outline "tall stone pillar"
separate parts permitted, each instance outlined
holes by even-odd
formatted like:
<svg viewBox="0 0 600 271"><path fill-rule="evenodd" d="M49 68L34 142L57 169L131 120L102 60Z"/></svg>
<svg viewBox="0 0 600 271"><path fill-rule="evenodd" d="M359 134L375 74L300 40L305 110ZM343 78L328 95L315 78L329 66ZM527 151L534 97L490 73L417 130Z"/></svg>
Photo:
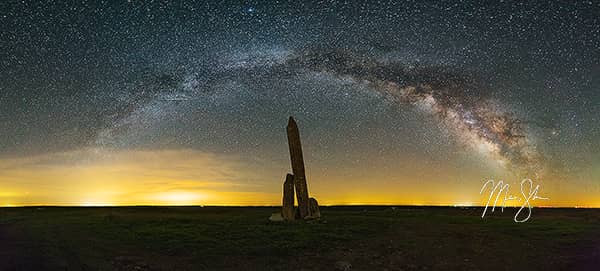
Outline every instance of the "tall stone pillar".
<svg viewBox="0 0 600 271"><path fill-rule="evenodd" d="M302 150L299 132L297 125L294 119L290 116L287 128L287 133L293 176L294 183L300 216L302 219L311 214L309 213L309 200L303 159Z"/></svg>

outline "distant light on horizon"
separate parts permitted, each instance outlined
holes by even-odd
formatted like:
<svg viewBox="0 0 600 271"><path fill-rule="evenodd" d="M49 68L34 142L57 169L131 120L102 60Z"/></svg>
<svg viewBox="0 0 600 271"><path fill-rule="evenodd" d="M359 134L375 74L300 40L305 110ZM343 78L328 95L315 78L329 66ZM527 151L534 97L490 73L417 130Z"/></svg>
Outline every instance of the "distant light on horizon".
<svg viewBox="0 0 600 271"><path fill-rule="evenodd" d="M206 195L196 192L177 191L173 192L166 192L158 193L154 198L157 203L161 203L167 205L203 205L202 200L206 199Z"/></svg>

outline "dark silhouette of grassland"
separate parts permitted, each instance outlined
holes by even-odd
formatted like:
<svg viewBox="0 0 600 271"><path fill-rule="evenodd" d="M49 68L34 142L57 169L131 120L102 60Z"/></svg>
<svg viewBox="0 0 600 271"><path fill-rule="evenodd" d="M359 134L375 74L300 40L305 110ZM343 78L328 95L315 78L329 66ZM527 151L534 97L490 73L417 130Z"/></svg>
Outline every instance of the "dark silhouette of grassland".
<svg viewBox="0 0 600 271"><path fill-rule="evenodd" d="M481 208L470 208L354 206L350 207L323 207L321 221L272 223L267 220L270 214L280 209L275 207L127 207L101 208L68 208L56 207L0 208L0 270L301 270L335 270L337 262L345 262L352 265L353 270L597 270L600 260L600 209L535 209L530 221L526 223L513 223L514 208L494 213L481 220Z"/></svg>

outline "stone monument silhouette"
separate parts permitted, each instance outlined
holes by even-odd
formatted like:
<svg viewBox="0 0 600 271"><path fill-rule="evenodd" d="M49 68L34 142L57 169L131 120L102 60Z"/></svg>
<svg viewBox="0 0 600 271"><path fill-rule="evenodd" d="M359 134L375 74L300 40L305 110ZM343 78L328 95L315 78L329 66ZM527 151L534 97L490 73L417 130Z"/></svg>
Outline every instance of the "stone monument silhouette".
<svg viewBox="0 0 600 271"><path fill-rule="evenodd" d="M313 219L321 217L318 202L313 198L309 198L308 188L306 178L299 130L296 121L290 116L287 127L287 133L290 156L292 170L292 174L287 173L283 188L282 217L286 220L303 219ZM298 207L296 211L294 209L294 189L295 191L296 199L298 203Z"/></svg>

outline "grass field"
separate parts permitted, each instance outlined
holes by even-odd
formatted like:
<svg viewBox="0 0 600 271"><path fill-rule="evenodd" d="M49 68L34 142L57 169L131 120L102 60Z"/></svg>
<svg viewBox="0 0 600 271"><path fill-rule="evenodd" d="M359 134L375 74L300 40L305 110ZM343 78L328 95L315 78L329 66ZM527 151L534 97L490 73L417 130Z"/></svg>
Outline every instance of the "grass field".
<svg viewBox="0 0 600 271"><path fill-rule="evenodd" d="M285 223L268 222L268 216L279 209L274 207L190 207L36 208L0 208L0 270L333 270L347 268L351 265L351 270L600 270L600 209L533 209L532 219L525 223L514 223L512 218L516 210L507 208L502 215L499 211L482 220L480 208L390 207L356 207L323 207L321 221Z"/></svg>

